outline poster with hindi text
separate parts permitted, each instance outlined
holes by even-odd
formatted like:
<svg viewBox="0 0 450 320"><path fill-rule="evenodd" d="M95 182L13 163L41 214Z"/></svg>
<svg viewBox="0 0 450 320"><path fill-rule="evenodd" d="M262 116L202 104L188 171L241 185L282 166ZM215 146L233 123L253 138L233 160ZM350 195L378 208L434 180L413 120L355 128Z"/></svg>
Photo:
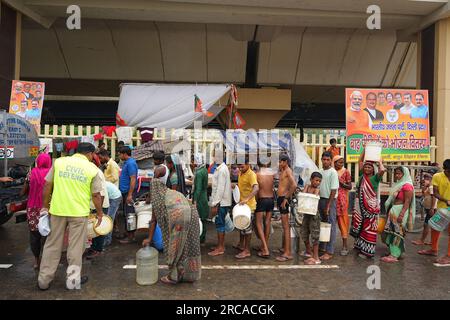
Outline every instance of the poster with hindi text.
<svg viewBox="0 0 450 320"><path fill-rule="evenodd" d="M415 162L430 161L430 138L429 115L429 102L427 90L391 89L368 89L346 88L346 119L347 137L346 141L347 162L357 162L366 142L371 141L379 141L383 143L382 157L384 161L392 162L403 161L411 161Z"/></svg>
<svg viewBox="0 0 450 320"><path fill-rule="evenodd" d="M44 99L45 83L41 82L22 81L18 80L13 80L12 85L10 102L9 113L18 115L31 123L35 128L38 134L40 133L40 125Z"/></svg>

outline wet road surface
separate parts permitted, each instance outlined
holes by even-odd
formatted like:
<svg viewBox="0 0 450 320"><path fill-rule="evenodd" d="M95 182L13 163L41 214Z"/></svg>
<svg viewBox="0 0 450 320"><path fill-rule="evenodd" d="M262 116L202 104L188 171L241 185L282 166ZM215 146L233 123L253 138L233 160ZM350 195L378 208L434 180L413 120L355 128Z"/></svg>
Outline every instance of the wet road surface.
<svg viewBox="0 0 450 320"><path fill-rule="evenodd" d="M0 227L0 264L14 264L10 269L0 269L0 299L160 299L345 299L450 299L450 267L437 267L433 265L434 258L421 256L415 253L419 248L410 244L411 240L419 238L419 234L410 234L407 240L407 252L405 258L396 264L387 264L380 261L380 256L385 254L386 248L379 242L375 260L363 260L351 251L347 257L336 256L326 264L335 267L323 269L253 269L249 270L237 269L210 269L214 266L256 266L303 265L303 258L296 256L294 260L286 263L276 262L274 253L270 259L258 258L254 250L251 258L238 261L233 257L237 252L231 247L239 240L239 235L236 231L226 236L226 255L211 258L207 253L216 240L215 226L209 222L206 246L202 246L202 264L210 268L202 270L202 279L194 284L182 283L175 286L168 286L160 282L151 286L140 286L135 282L135 269L123 269L123 265L135 265L135 253L140 248L139 244L144 237L142 233L137 236L138 243L123 245L114 240L112 245L100 256L92 261L84 260L82 273L89 276L89 281L79 290L65 290L65 277L66 265L61 264L50 290L43 292L37 289L37 273L32 268L34 259L28 245L28 227L26 223L16 224L13 218L8 223ZM378 265L381 270L381 290L368 290L366 283L368 278L367 269L370 265ZM270 245L271 249L277 248L281 243L281 228L275 223L274 231ZM448 236L444 232L441 237L440 246L440 254L446 253ZM336 253L340 253L341 241L338 237ZM167 264L161 254L159 261L161 265ZM252 247L259 243L253 235ZM160 269L160 276L165 274L167 270Z"/></svg>

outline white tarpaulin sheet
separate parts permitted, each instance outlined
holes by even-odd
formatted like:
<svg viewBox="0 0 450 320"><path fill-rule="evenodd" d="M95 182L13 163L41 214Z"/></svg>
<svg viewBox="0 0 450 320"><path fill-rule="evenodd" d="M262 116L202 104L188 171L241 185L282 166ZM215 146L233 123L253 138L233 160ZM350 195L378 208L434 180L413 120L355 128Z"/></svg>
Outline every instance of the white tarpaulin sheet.
<svg viewBox="0 0 450 320"><path fill-rule="evenodd" d="M228 85L177 85L155 84L121 84L121 90L118 111L118 115L122 118L127 126L137 127L182 128L192 127L195 121L201 121L206 124L215 118L223 109L228 101L228 97L221 98L232 88ZM198 96L202 102L203 108L208 111L214 113L210 118L203 114L194 112L194 95Z"/></svg>

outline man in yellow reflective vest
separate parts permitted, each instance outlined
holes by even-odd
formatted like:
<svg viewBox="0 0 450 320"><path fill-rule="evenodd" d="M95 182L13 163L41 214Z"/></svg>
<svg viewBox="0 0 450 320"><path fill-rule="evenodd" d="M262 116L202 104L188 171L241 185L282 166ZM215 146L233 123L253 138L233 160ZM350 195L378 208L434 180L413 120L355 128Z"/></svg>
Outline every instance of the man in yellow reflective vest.
<svg viewBox="0 0 450 320"><path fill-rule="evenodd" d="M102 208L102 182L98 172L98 168L91 162L95 149L94 145L87 143L80 143L77 149L77 153L72 156L57 159L46 177L46 183L44 189L44 200L42 212L48 212L50 216L50 233L47 238L43 251L38 280L38 287L42 290L47 290L54 277L60 261L64 240L64 234L67 227L69 234L69 243L67 251L68 264L66 285L67 289L80 289L82 284L87 281L87 277L81 277L82 258L87 237L87 225L90 212L90 203L91 197L97 212L98 226L101 222L103 213Z"/></svg>

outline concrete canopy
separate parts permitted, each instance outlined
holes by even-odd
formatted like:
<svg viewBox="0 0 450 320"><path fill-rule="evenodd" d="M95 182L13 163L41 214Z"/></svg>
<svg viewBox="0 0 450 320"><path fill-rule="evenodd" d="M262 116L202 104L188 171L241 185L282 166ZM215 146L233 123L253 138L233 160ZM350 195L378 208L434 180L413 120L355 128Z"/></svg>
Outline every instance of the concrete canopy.
<svg viewBox="0 0 450 320"><path fill-rule="evenodd" d="M114 88L112 95L118 97L117 82L127 81L177 83L232 83L241 84L245 82L247 41L260 41L256 83L261 86L292 88L292 102L342 101L340 93L333 94L345 86L392 87L416 87L417 55L415 39L408 37L436 19L448 13L448 0L272 0L163 0L159 1L141 0L78 0L82 17L82 30L67 30L65 23L67 6L74 3L70 0L7 0L7 4L21 3L21 8L33 13L30 17L37 22L36 15L54 23L47 29L27 19L23 22L22 39L21 74L23 78L69 81L80 88L80 92L89 92L89 81L102 81ZM382 12L382 30L370 31L366 29L367 7L374 4L379 5ZM56 93L63 95L69 94L69 90Z"/></svg>

